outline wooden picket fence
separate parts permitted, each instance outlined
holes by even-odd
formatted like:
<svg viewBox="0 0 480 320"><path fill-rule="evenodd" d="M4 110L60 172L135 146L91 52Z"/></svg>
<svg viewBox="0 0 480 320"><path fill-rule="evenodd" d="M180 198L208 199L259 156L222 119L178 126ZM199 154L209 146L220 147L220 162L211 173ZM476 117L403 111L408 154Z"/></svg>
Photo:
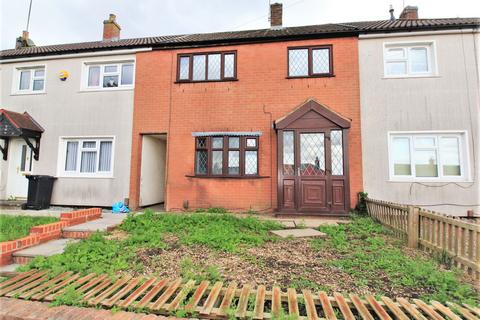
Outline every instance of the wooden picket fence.
<svg viewBox="0 0 480 320"><path fill-rule="evenodd" d="M197 284L195 280L183 281L179 279L171 280L152 277L148 278L134 278L126 276L114 280L104 275L91 274L84 276L70 272L66 272L55 276L49 276L47 271L31 270L0 283L0 296L39 301L52 301L68 290L74 290L78 293L82 303L90 306L145 311L156 314L186 316L207 319L224 319L228 318L249 319L306 319L310 320L325 319L344 319L348 320L363 319L371 320L378 319L386 320L401 319L433 319L478 320L480 316L480 308L464 304L447 303L443 304L436 301L425 302L416 298L411 302L403 298L391 299L383 296L378 299L370 295L362 298L356 295L345 296L338 293L329 296L324 292L315 293L304 289L300 295L293 287L283 291L274 285L270 291L264 286L252 287L248 285L238 288L236 283L232 282L227 287L222 281L211 285L207 280Z"/></svg>
<svg viewBox="0 0 480 320"><path fill-rule="evenodd" d="M414 248L418 247L433 254L441 254L445 253L453 259L455 265L473 276L478 280L480 279L480 224L468 222L464 220L436 212L413 206L399 204L367 198L366 201L368 214L382 224L388 227L399 237L406 239L409 246Z"/></svg>

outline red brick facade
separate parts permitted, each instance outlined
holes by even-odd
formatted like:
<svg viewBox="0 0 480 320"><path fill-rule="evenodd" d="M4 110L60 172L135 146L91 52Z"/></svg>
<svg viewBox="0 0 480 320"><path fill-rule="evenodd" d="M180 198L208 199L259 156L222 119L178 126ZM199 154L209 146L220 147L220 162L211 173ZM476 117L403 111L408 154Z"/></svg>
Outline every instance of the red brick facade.
<svg viewBox="0 0 480 320"><path fill-rule="evenodd" d="M277 157L276 132L272 125L275 120L283 117L308 99L312 98L350 120L349 141L350 196L352 206L356 201L356 193L362 190L362 158L361 154L358 49L356 37L339 38L238 45L221 47L154 51L137 54L130 195L130 206L137 207L139 199L142 134L155 133L167 133L166 189L165 204L167 210L181 210L188 199L189 208L219 206L235 210L246 210L250 209L270 211L277 209ZM194 175L195 144L191 133L200 131L262 131L259 141L259 173L262 179L197 178L188 176ZM237 50L237 81L202 83L176 83L177 53ZM287 47L306 45L333 45L333 77L293 79L287 79Z"/></svg>

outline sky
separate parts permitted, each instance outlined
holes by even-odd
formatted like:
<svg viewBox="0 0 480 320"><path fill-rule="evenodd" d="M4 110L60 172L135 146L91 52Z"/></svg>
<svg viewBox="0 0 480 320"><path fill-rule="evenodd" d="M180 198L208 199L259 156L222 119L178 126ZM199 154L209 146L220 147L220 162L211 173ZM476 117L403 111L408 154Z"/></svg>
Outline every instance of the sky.
<svg viewBox="0 0 480 320"><path fill-rule="evenodd" d="M131 38L162 35L227 31L268 28L269 0L33 0L29 29L30 36L37 46L44 45L102 40L103 21L112 13L117 14L117 21L121 27L121 38ZM283 26L295 26L339 22L389 19L389 5L393 6L397 18L405 4L419 6L419 18L469 17L480 17L480 0L350 0L270 0L283 3ZM0 44L2 50L13 48L16 39L26 27L30 0L0 0Z"/></svg>

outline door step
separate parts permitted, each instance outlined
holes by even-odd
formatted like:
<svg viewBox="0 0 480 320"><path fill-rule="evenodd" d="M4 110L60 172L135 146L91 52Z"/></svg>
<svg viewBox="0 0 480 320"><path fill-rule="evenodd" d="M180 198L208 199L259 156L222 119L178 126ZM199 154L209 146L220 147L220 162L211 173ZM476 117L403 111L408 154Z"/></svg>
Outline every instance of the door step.
<svg viewBox="0 0 480 320"><path fill-rule="evenodd" d="M54 255L63 253L65 248L67 244L72 242L76 242L79 240L69 239L57 239L59 240L54 240L35 246L24 249L13 253L13 264L26 264L35 258L41 256L46 257Z"/></svg>
<svg viewBox="0 0 480 320"><path fill-rule="evenodd" d="M62 231L63 238L76 239L84 239L88 237L95 232L107 232L112 230L116 227L122 223L123 219L126 219L126 214L119 214L103 213L101 218L96 220L88 221L88 222L73 226L64 228Z"/></svg>

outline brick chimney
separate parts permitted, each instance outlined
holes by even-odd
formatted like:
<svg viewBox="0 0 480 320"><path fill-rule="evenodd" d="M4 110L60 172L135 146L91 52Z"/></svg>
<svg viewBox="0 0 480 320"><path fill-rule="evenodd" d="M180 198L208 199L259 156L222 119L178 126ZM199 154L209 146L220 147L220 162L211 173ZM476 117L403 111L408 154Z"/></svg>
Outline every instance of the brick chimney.
<svg viewBox="0 0 480 320"><path fill-rule="evenodd" d="M16 38L16 42L15 49L18 49L27 47L31 47L35 46L34 42L29 38L29 32L27 31L23 31L22 34L22 36Z"/></svg>
<svg viewBox="0 0 480 320"><path fill-rule="evenodd" d="M399 17L399 19L418 19L418 7L416 6L406 6L403 10Z"/></svg>
<svg viewBox="0 0 480 320"><path fill-rule="evenodd" d="M104 20L103 39L103 41L115 41L120 39L120 32L121 28L117 22L116 21L116 15L114 14L110 14L108 20Z"/></svg>
<svg viewBox="0 0 480 320"><path fill-rule="evenodd" d="M270 5L270 16L271 28L281 28L282 26L282 17L283 13L282 4L280 3L274 3Z"/></svg>

